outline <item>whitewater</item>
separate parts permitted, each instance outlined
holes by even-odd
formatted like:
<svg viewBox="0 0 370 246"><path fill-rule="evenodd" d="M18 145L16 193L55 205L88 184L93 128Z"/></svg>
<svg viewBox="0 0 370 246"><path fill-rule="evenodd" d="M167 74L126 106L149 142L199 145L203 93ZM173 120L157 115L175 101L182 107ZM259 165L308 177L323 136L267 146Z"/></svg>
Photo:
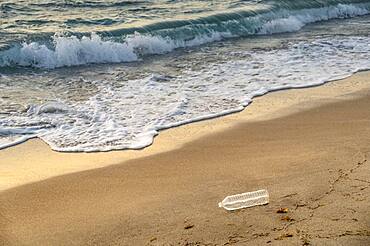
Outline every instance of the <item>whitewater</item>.
<svg viewBox="0 0 370 246"><path fill-rule="evenodd" d="M1 14L7 20L2 24L0 46L0 148L6 148L36 137L46 142L53 150L68 152L85 152L130 149L140 149L152 144L154 138L161 130L180 125L241 111L251 103L254 97L263 95L271 91L320 85L330 81L347 77L356 72L370 68L370 38L368 34L368 15L370 11L370 1L216 1L212 8L204 2L191 5L158 1L152 11L148 6L154 2L122 2L112 1L83 1L55 4L45 2L25 4L17 1L0 4ZM70 16L66 15L43 22L36 18L40 11L52 13L61 9L72 12ZM71 19L73 11L83 8L96 19ZM16 26L20 13L35 10L34 20L25 20L23 25ZM123 11L128 17L123 20L112 14L113 9ZM101 13L108 13L102 19ZM167 13L170 6L172 13Z"/></svg>
<svg viewBox="0 0 370 246"><path fill-rule="evenodd" d="M142 34L136 31L133 33L125 36L120 42L102 39L102 37L95 33L79 38L74 35L67 36L62 33L58 33L51 37L52 39L49 45L38 42L24 42L4 51L0 52L0 66L29 66L49 69L66 66L72 66L96 63L113 63L137 61L141 55L156 54L162 54L172 51L177 48L191 47L228 38L250 35L263 35L298 31L307 24L337 18L347 18L369 14L370 8L370 4L337 4L337 5L299 10L295 10L279 9L279 10L246 17L242 15L238 18L234 18L218 21L215 24L211 23L193 24L193 22L187 22L182 26L174 28L171 33L166 35L156 34L156 31ZM181 29L192 29L190 35L175 35L182 31ZM238 31L233 30L234 25L238 25Z"/></svg>

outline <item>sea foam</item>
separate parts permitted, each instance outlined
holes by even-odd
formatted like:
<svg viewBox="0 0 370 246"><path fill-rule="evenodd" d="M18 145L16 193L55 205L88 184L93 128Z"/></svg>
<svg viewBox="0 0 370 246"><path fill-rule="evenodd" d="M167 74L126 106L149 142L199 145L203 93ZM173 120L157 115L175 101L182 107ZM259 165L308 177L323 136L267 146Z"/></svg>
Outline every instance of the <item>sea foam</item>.
<svg viewBox="0 0 370 246"><path fill-rule="evenodd" d="M117 149L138 149L150 145L160 130L179 125L239 111L248 105L255 97L275 90L304 87L322 84L329 81L346 77L357 71L370 68L370 37L332 37L288 44L285 48L268 50L238 51L241 58L228 61L215 61L199 70L187 70L177 77L166 76L165 74L157 74L129 80L119 86L96 80L97 94L82 102L71 102L61 101L32 106L27 113L0 117L0 138L5 139L1 147L8 147L12 139L18 141L37 136L50 145L56 151L105 151Z"/></svg>

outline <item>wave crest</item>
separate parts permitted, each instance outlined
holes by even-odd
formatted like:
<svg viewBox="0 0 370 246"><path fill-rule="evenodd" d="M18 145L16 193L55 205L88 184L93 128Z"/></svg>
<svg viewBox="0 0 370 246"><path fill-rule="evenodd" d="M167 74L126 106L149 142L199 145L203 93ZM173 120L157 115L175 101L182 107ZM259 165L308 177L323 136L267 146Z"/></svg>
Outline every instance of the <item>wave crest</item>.
<svg viewBox="0 0 370 246"><path fill-rule="evenodd" d="M66 66L73 66L97 63L115 63L137 61L142 55L167 53L177 48L195 46L228 38L249 35L262 35L297 31L307 24L337 18L347 18L365 15L370 13L370 6L363 4L338 4L333 6L296 10L282 9L254 15L237 20L233 19L227 20L223 18L221 22L198 24L190 24L183 26L175 25L172 29L167 22L166 29L158 29L144 33L135 32L121 37L115 37L116 40L120 39L121 41L112 41L102 35L93 33L89 36L81 36L83 37L54 35L51 43L27 42L4 51L0 51L0 67L24 66L51 69Z"/></svg>
<svg viewBox="0 0 370 246"><path fill-rule="evenodd" d="M3 66L10 66L14 65L23 66L29 66L41 68L53 68L65 66L72 66L93 63L125 62L137 60L137 57L132 48L125 43L119 43L111 41L103 41L99 35L93 34L89 37L84 36L80 39L74 36L67 37L59 36L54 36L53 39L54 49L48 47L44 44L40 44L36 42L28 43L23 43L21 47L14 47L6 51L1 54L0 64Z"/></svg>

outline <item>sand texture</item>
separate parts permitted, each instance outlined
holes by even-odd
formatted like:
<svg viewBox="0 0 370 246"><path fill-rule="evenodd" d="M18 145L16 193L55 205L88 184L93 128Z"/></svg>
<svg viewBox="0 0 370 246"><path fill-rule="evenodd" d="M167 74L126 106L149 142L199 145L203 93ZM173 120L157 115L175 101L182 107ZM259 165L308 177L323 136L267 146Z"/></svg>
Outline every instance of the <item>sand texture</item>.
<svg viewBox="0 0 370 246"><path fill-rule="evenodd" d="M308 89L279 92L259 99L251 106L251 110L223 118L194 124L165 132L147 152L159 147L161 151L130 158L118 165L95 164L104 167L58 176L56 170L52 175L41 176L39 182L25 178L25 184L0 192L0 244L9 245L370 245L370 129L370 90L370 78L366 72L343 81ZM16 159L20 162L8 171L16 177L19 169L20 177L29 171L28 165L37 176L37 158L52 170L52 161L59 160L56 164L69 166L80 157L82 162L94 161L94 155L49 153L46 146L34 142L1 151L2 161ZM266 188L270 194L270 204L229 213L216 206L226 195ZM99 154L104 161L111 159L111 164L119 163L121 152ZM269 106L280 105L280 109L268 111ZM182 143L174 142L172 148L165 148L178 139L184 139ZM200 138L188 137L197 130ZM287 213L276 213L281 208L287 208ZM48 155L57 158L46 159Z"/></svg>

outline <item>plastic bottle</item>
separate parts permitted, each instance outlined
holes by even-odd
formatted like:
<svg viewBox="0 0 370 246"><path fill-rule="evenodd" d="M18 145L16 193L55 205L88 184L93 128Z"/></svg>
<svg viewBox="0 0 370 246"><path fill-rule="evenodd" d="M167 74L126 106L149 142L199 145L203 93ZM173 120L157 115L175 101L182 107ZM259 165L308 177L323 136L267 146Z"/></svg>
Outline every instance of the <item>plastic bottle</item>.
<svg viewBox="0 0 370 246"><path fill-rule="evenodd" d="M234 210L260 205L268 204L269 202L269 195L267 191L267 190L262 189L264 190L261 190L239 194L228 196L221 202L219 203L219 207L222 207L227 210Z"/></svg>

